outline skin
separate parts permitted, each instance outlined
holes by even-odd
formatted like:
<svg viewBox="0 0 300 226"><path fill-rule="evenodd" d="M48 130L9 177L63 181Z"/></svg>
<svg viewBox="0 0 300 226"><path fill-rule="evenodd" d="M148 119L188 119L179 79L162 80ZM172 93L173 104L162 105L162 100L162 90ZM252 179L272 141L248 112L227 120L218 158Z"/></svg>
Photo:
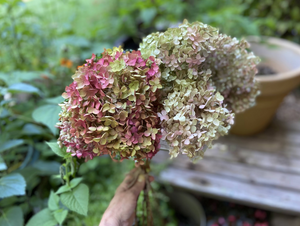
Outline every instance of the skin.
<svg viewBox="0 0 300 226"><path fill-rule="evenodd" d="M132 184L136 178L135 178L134 174L137 169L136 167L128 174L120 185L117 189L115 195L111 201L102 218L99 226L132 226L135 218L135 213L137 202L140 193L144 188L147 179L151 182L155 179L154 178L145 174L140 174L137 179L133 185Z"/></svg>

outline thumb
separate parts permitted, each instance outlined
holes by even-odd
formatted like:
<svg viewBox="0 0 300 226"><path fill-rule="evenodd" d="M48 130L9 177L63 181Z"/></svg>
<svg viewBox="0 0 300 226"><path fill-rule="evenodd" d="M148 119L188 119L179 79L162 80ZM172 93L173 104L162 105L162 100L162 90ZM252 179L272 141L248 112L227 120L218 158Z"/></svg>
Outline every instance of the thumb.
<svg viewBox="0 0 300 226"><path fill-rule="evenodd" d="M144 189L146 181L146 175L144 174L140 174L137 181L128 191L132 192L136 197L138 197L141 191Z"/></svg>

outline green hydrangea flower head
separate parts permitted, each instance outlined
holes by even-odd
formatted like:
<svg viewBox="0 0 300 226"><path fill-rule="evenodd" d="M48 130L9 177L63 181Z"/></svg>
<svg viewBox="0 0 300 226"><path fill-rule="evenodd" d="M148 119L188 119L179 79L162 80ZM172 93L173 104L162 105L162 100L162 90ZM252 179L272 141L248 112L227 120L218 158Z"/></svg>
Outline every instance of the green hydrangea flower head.
<svg viewBox="0 0 300 226"><path fill-rule="evenodd" d="M179 153L186 154L194 160L201 158L205 150L211 146L213 141L222 136L227 134L234 121L234 113L241 112L255 105L255 99L259 92L258 85L254 77L257 72L256 66L260 60L252 53L247 51L249 44L244 40L239 41L235 38L219 33L218 29L199 22L190 23L186 20L176 28L169 28L166 32L149 34L140 45L140 50L143 57L153 56L161 60L159 67L161 72L161 83L164 91L160 94L161 106L159 116L162 122L162 139L166 139L171 146L170 155L175 158Z"/></svg>

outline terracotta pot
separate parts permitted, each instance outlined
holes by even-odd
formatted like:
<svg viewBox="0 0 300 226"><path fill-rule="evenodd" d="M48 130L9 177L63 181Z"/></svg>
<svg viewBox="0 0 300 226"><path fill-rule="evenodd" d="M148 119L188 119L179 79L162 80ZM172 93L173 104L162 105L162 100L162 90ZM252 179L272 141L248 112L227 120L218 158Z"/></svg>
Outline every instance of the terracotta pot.
<svg viewBox="0 0 300 226"><path fill-rule="evenodd" d="M261 132L268 126L282 101L289 92L300 84L300 45L282 39L265 37L261 38L257 37L249 37L248 40L251 45L251 50L262 59L261 64L269 66L278 74L270 75L256 76L256 78L260 84L261 94L257 97L255 106L242 113L236 114L236 118L234 126L231 128L230 133L238 135L252 135Z"/></svg>

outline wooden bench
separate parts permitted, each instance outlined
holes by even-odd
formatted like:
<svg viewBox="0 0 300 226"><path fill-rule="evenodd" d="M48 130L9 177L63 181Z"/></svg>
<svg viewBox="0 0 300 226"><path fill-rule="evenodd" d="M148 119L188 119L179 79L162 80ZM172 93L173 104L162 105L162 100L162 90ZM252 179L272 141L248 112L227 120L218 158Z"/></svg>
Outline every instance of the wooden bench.
<svg viewBox="0 0 300 226"><path fill-rule="evenodd" d="M221 144L217 144L211 149L206 151L204 159L195 164L191 163L187 156L181 155L174 159L160 175L159 179L172 185L200 193L202 195L244 204L251 206L284 213L300 215L300 122L286 122L274 121L272 125L263 133L249 137L242 137L231 135L226 136L219 140ZM160 151L153 159L154 163L166 162L169 157L168 151ZM162 143L161 150L168 150L166 143Z"/></svg>

